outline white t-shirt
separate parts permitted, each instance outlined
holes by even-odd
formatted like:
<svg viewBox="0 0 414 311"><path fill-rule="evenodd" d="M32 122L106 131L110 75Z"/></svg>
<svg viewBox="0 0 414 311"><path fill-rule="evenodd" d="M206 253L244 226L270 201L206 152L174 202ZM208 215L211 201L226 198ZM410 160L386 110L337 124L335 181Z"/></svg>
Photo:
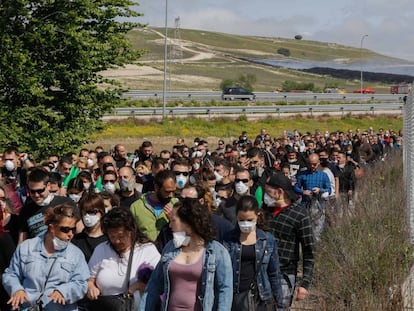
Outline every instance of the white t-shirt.
<svg viewBox="0 0 414 311"><path fill-rule="evenodd" d="M92 278L96 278L96 285L100 290L102 295L116 295L125 292L127 284L126 281L126 275L128 262L130 251L124 253L122 257L117 254L108 242L103 242L96 247L92 255L88 264ZM145 244L136 244L131 267L130 280L130 284L131 284L137 281L137 272L139 267L144 263L155 267L160 259L160 255L157 249L153 243L147 243ZM140 295L134 294L136 306L139 306Z"/></svg>

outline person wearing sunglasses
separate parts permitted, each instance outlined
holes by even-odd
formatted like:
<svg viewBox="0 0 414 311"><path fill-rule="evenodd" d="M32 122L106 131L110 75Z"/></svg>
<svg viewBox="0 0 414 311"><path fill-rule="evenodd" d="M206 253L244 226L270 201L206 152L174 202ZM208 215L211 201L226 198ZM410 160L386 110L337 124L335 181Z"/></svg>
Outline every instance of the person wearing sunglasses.
<svg viewBox="0 0 414 311"><path fill-rule="evenodd" d="M86 261L88 262L96 246L103 242L107 241L107 236L102 232L101 222L102 218L105 214L105 204L103 199L100 194L94 193L89 193L83 197L79 203L80 212L82 221L84 226L84 230L80 233L74 236L73 243L81 249L85 256Z"/></svg>
<svg viewBox="0 0 414 311"><path fill-rule="evenodd" d="M28 191L29 195L19 214L19 243L28 238L32 238L43 234L47 231L47 227L44 221L44 214L47 209L62 204L67 203L75 208L77 206L70 198L54 194L50 192L51 189L49 173L41 168L34 168L28 176Z"/></svg>
<svg viewBox="0 0 414 311"><path fill-rule="evenodd" d="M89 277L89 270L83 254L79 248L70 243L76 231L76 224L79 220L79 215L76 208L67 204L63 204L48 209L45 214L46 233L24 241L17 248L8 267L3 274L3 286L11 297L8 302L12 309L26 310L30 307L41 304L44 310L78 310L76 302L82 298L87 293L87 281Z"/></svg>
<svg viewBox="0 0 414 311"><path fill-rule="evenodd" d="M188 184L190 175L190 164L188 160L184 158L179 158L173 161L171 165L171 169L174 173L176 177L176 185L177 187L176 192L176 196L178 196L183 188Z"/></svg>

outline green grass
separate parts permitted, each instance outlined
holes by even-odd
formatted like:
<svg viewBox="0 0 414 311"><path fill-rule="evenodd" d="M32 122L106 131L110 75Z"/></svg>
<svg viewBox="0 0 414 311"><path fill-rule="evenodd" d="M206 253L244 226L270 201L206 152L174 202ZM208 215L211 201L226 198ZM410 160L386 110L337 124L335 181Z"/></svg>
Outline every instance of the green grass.
<svg viewBox="0 0 414 311"><path fill-rule="evenodd" d="M292 131L296 129L303 133L309 132L313 133L317 129L323 132L326 130L331 131L354 129L359 128L363 130L368 129L371 125L376 131L380 128L398 130L402 129L402 118L397 116L374 116L368 115L347 115L341 118L337 117L329 117L328 115L313 117L302 115L279 118L275 116L255 121L249 120L243 115L236 120L225 118L204 119L195 117L186 119L174 118L160 122L149 118L148 120L128 119L108 122L104 130L96 133L90 137L91 144L86 147L92 147L97 145L110 146L116 143L125 143L128 150L132 151L142 140L147 139L154 141L156 150L171 149L177 137L183 137L188 142L192 142L195 137L201 137L206 139L211 143L215 144L218 138L222 138L229 144L245 130L252 139L259 133L261 128L266 128L272 137L281 137L284 130Z"/></svg>

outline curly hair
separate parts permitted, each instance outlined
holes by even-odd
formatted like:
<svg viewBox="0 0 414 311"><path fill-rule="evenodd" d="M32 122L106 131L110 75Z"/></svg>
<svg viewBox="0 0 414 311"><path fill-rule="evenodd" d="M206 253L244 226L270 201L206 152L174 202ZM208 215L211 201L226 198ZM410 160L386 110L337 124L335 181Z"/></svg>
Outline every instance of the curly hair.
<svg viewBox="0 0 414 311"><path fill-rule="evenodd" d="M259 206L257 201L255 197L250 195L244 195L239 199L236 205L236 214L241 211L241 212L254 211L258 218L257 217L257 222L256 226L261 229L267 231L268 231L268 227L262 210L259 209Z"/></svg>
<svg viewBox="0 0 414 311"><path fill-rule="evenodd" d="M173 207L177 209L176 212L181 221L189 225L194 232L207 242L216 239L216 233L212 222L211 215L207 209L200 203L198 199L185 198L181 201L176 203Z"/></svg>
<svg viewBox="0 0 414 311"><path fill-rule="evenodd" d="M142 244L150 242L148 238L144 233L140 231L137 225L134 217L129 209L123 208L114 208L104 215L102 220L102 224L103 232L107 234L108 229L123 228L127 231L132 232L132 243L138 243Z"/></svg>

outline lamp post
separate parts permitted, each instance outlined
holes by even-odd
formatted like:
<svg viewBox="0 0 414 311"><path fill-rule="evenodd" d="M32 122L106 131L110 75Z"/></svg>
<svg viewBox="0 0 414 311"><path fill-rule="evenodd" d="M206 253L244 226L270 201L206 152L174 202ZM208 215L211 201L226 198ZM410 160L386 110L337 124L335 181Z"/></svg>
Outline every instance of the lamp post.
<svg viewBox="0 0 414 311"><path fill-rule="evenodd" d="M366 34L361 37L360 47L361 61L361 68L360 85L360 92L362 95L363 91L363 69L362 54L363 42L366 37L368 37L368 35Z"/></svg>
<svg viewBox="0 0 414 311"><path fill-rule="evenodd" d="M163 105L162 113L163 121L166 116L166 96L167 72L167 58L168 48L167 44L168 32L168 0L165 0L165 30L164 51L164 67L163 88L163 93L162 97Z"/></svg>

